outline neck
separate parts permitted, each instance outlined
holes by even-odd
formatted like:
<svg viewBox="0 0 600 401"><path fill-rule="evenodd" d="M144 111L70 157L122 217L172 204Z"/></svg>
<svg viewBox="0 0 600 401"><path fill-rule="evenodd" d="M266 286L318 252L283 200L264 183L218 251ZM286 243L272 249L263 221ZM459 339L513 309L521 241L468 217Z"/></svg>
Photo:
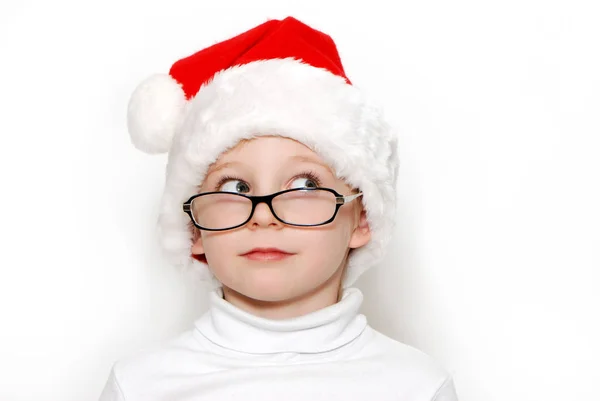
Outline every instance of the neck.
<svg viewBox="0 0 600 401"><path fill-rule="evenodd" d="M276 320L287 319L302 316L337 303L340 299L341 295L341 286L343 273L345 269L339 269L331 278L320 286L309 292L293 298L275 301L269 301L254 299L246 296L230 288L223 285L223 296L225 300L244 311L256 316L268 319Z"/></svg>

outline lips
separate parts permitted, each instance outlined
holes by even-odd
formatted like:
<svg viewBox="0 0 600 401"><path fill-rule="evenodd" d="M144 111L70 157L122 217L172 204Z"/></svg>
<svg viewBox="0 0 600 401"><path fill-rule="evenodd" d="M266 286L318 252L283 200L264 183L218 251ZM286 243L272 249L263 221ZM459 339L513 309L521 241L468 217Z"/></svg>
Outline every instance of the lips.
<svg viewBox="0 0 600 401"><path fill-rule="evenodd" d="M268 261L272 261L284 259L294 254L275 248L255 248L241 255L251 260Z"/></svg>

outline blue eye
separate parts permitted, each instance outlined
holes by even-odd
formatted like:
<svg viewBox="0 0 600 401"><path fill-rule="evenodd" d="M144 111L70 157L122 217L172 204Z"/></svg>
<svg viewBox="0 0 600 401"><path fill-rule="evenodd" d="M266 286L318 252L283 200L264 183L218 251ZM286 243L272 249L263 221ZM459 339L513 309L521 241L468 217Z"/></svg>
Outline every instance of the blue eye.
<svg viewBox="0 0 600 401"><path fill-rule="evenodd" d="M298 182L303 182L305 183L300 185L297 187L303 188L316 188L320 185L314 179L306 177L302 177L298 178L294 178L293 183ZM293 185L290 187L295 188L296 186Z"/></svg>
<svg viewBox="0 0 600 401"><path fill-rule="evenodd" d="M219 191L238 193L242 193L249 192L249 186L243 180L233 177L227 176L222 178L221 178L216 186L216 190Z"/></svg>

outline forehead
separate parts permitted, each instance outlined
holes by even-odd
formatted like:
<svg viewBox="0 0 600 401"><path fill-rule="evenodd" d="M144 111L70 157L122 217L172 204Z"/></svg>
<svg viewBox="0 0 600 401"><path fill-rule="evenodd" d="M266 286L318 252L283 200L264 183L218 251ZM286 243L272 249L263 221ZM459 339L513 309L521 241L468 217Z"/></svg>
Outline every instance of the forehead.
<svg viewBox="0 0 600 401"><path fill-rule="evenodd" d="M240 162L248 164L254 164L258 163L275 166L279 165L304 162L318 164L327 169L335 176L333 169L315 152L307 146L300 142L293 139L279 136L261 136L252 139L240 141L232 148L221 154L218 158L209 168L207 174L209 174L225 164L231 165L235 162Z"/></svg>
<svg viewBox="0 0 600 401"><path fill-rule="evenodd" d="M275 149L280 153L290 153L311 154L318 158L319 157L314 151L304 144L294 139L281 136L266 135L248 139L242 139L233 147L222 153L219 158L231 158L243 153L262 151L264 152Z"/></svg>

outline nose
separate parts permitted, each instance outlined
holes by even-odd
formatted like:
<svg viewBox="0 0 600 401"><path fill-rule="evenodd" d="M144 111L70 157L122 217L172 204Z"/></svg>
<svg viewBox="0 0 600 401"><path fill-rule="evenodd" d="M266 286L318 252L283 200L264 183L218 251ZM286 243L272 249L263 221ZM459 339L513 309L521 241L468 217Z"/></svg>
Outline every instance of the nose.
<svg viewBox="0 0 600 401"><path fill-rule="evenodd" d="M283 226L283 223L276 219L269 207L265 202L260 202L256 207L249 223L250 227L258 226L267 227L271 225L279 226Z"/></svg>

